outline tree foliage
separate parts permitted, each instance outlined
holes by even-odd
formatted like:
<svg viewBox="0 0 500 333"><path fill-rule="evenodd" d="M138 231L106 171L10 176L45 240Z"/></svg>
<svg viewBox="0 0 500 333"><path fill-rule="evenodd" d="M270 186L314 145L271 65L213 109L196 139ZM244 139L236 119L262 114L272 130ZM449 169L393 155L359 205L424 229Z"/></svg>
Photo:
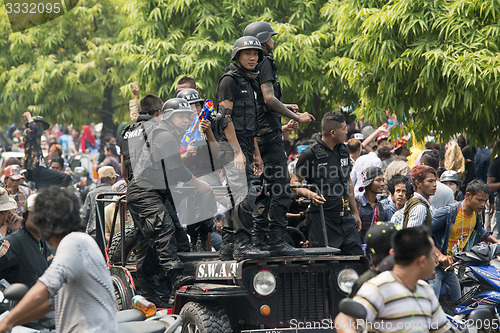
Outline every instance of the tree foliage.
<svg viewBox="0 0 500 333"><path fill-rule="evenodd" d="M348 80L350 87L360 95L362 113L372 119L382 118L388 108L393 111L421 138L433 131L445 138L464 132L476 143L491 144L500 138L500 114L499 110L500 82L500 0L458 0L454 1L434 0L346 0L332 17L336 35L335 44L344 52L344 56L333 58L328 64L330 76Z"/></svg>
<svg viewBox="0 0 500 333"><path fill-rule="evenodd" d="M117 99L119 87L126 83L130 72L121 62L122 56L113 46L124 23L120 16L114 15L122 4L118 1L104 0L80 0L79 5L65 15L43 25L22 32L12 33L4 7L0 8L0 99L2 106L0 113L3 121L22 123L22 113L28 110L35 114L43 115L50 121L79 125L93 121L104 121L105 129L110 130L113 125L113 113L122 105L123 114L127 113L127 105L122 99Z"/></svg>
<svg viewBox="0 0 500 333"><path fill-rule="evenodd" d="M120 36L123 41L118 47L123 54L128 54L126 61L134 65L137 70L136 76L142 92L156 93L163 99L174 97L176 81L183 75L189 75L195 78L205 98L215 97L218 80L224 72L225 67L229 64L234 41L241 36L246 25L257 20L264 20L270 22L279 34L275 38L275 56L286 103L298 103L302 110L315 114L319 118L322 113L329 111L336 102L343 99L352 100L352 96L343 94L345 88L340 81L326 77L326 63L332 56L337 55L330 20L329 3L325 0L294 0L290 1L276 0L271 8L268 1L260 0L244 0L240 1L222 0L132 0L123 8L128 18L128 24ZM124 86L124 91L131 88Z"/></svg>

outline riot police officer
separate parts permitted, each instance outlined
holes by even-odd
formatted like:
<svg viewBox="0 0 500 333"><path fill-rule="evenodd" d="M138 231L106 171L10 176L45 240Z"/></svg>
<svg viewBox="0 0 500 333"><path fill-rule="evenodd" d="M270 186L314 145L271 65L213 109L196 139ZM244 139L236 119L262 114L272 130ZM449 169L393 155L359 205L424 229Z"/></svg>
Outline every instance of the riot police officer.
<svg viewBox="0 0 500 333"><path fill-rule="evenodd" d="M215 130L215 122L212 121L214 117L212 116L208 119L204 120L200 120L201 137L199 142L194 143L188 147L183 160L187 168L192 172L194 176L205 181L212 186L220 186L221 184L218 172L221 168L219 157L218 143L214 134ZM212 231L213 227L213 217L203 220L199 217L204 209L211 210L208 212L204 210L203 215L210 215L215 216L217 212L217 207L212 193L199 194L189 198L187 206L189 207L186 218L187 222L196 221L201 221L187 226L187 231L190 236L192 247L194 251L206 251L208 233ZM188 101L193 111L194 118L199 116L203 106L203 100L197 90L192 88L184 88L177 94L177 98L183 98Z"/></svg>
<svg viewBox="0 0 500 333"><path fill-rule="evenodd" d="M128 183L127 192L127 205L136 226L139 230L136 254L137 266L137 279L146 298L157 300L164 304L169 300L171 287L174 291L180 286L193 283L195 277L182 275L182 264L177 255L177 250L189 252L189 245L186 233L179 222L170 190L167 185L174 186L179 180L206 190L209 185L196 179L184 166L180 157L178 141L169 125L161 120L164 111L168 110L172 114L177 110L182 113L191 112L189 106L183 99L171 106L168 101L162 106L161 100L155 96L150 94L143 97L140 103L140 114L135 123L125 128L122 134L122 145L124 174ZM159 274L160 278L157 286L154 276Z"/></svg>
<svg viewBox="0 0 500 333"><path fill-rule="evenodd" d="M269 250L272 256L291 255L298 255L303 254L303 250L294 248L286 243L283 239L287 224L286 215L291 201L289 187L290 180L287 169L287 161L282 134L281 116L290 118L300 123L309 123L315 118L308 113L296 113L299 107L294 104L285 104L281 103L282 93L277 72L277 68L273 56L274 42L272 36L278 34L268 22L259 21L249 24L244 31L244 36L253 36L259 39L263 50L263 58L257 66L258 73L258 80L262 93L262 99L258 111L258 122L257 139L264 164L264 170L262 175L263 189L256 200L254 214L254 226L252 232L253 243L257 248ZM269 233L269 245L266 241Z"/></svg>
<svg viewBox="0 0 500 333"><path fill-rule="evenodd" d="M262 170L262 161L256 139L257 121L257 92L259 88L255 78L258 73L255 68L262 57L262 49L258 39L250 36L240 38L235 42L232 53L232 59L235 63L230 64L225 73L219 80L217 92L218 113L222 117L221 122L220 158L223 164L226 177L234 206L226 212L220 256L222 260L228 260L234 258L238 260L253 258L260 258L268 256L270 252L258 250L251 244L252 212L254 207L256 192L255 184L257 179L255 174L260 174ZM232 246L234 239L234 253Z"/></svg>
<svg viewBox="0 0 500 333"><path fill-rule="evenodd" d="M308 214L309 230L309 242L311 246L315 247L328 245L340 249L342 254L351 255L359 255L363 254L361 243L358 232L361 228L361 222L354 198L353 187L350 177L352 166L348 149L344 142L346 134L346 127L345 118L340 112L327 112L322 119L322 134L317 136L314 143L307 148L299 157L296 168L291 180L291 185L300 185L304 179L310 184L317 185L322 193L316 193L306 188L294 189L298 194L311 199L313 204ZM319 206L323 205L328 244L324 244L324 233L321 223Z"/></svg>

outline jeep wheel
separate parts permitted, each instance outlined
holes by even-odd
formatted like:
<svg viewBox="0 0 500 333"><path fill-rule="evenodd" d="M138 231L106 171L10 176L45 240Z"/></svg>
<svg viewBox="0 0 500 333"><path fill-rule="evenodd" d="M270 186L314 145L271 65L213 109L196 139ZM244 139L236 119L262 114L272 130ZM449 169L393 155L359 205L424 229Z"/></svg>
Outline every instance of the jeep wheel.
<svg viewBox="0 0 500 333"><path fill-rule="evenodd" d="M125 257L128 262L130 254L137 243L137 232L136 228L132 225L125 227ZM110 248L109 248L108 252L111 263L121 263L121 233L119 230L113 237Z"/></svg>
<svg viewBox="0 0 500 333"><path fill-rule="evenodd" d="M188 302L183 307L180 313L183 320L182 329L182 333L228 333L232 332L228 316L222 307L215 303L208 303L204 304L192 302Z"/></svg>

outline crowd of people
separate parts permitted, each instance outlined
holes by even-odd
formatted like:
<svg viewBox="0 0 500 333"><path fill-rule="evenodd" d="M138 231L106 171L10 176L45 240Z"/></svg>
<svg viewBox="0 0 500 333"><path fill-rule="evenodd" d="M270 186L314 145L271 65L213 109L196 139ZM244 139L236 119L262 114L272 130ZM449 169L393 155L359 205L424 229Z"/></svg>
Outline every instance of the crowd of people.
<svg viewBox="0 0 500 333"><path fill-rule="evenodd" d="M389 110L383 125L370 124L348 112L326 112L313 136L305 138L298 125L313 127L316 119L295 104L285 104L273 55L275 30L268 22L256 22L249 25L234 45L230 64L219 80L213 115L205 118L206 106L194 79L186 76L177 81L177 93L165 102L151 92L140 98L139 88L133 87L135 98L129 102L131 123L116 137L101 137L98 124L85 125L80 128L47 124L43 117L24 113L25 125L8 127L13 151L24 152L24 159L10 158L4 161L0 175L0 278L33 286L28 299L46 301L57 294L58 327L81 325L61 316L72 292L78 289L74 274L84 274L74 258L99 256L97 248L90 244L101 221L107 238L112 232L111 223L118 200L126 194L126 224L139 229L136 247L137 277L143 295L160 306L167 305L173 290L194 282L194 277L184 274L178 252L219 250L220 260L260 259L270 256L303 256L303 247L335 247L346 255L367 255L375 258L369 287L361 286L356 298L369 309L370 319L381 318L384 310L369 307L374 302L383 307L388 298L378 299L372 289L383 285L392 292L409 291L431 300L421 312L431 313L440 330L447 328L432 292L439 296L442 281L451 288L450 301L456 301L461 296L454 270L446 271L454 254L482 241L496 243L500 227L500 157L492 157L493 141L489 147L474 148L463 134L446 143L431 136L426 143L418 143ZM403 229L392 241L396 262L392 273L378 274L381 261L377 246L384 244L382 252L389 255L391 237L374 243L370 229L391 222L390 230ZM90 281L79 294L103 292L101 305L109 303L110 282L105 278L100 282ZM106 207L105 222L96 217L96 195L115 192L117 202ZM288 225L295 227L307 240L296 240L286 232ZM103 276L102 263L94 258L95 272L88 273ZM22 322L18 311L14 311L8 324ZM179 189L194 191L190 195L176 194ZM49 218L65 220L67 226L62 226ZM63 205L58 207L48 201L52 197ZM78 254L76 246L85 247L89 250ZM432 288L418 279L430 280ZM19 306L28 309L30 304L23 302ZM65 247L64 255L54 251ZM56 187L73 189L57 192ZM46 212L53 209L63 212Z"/></svg>

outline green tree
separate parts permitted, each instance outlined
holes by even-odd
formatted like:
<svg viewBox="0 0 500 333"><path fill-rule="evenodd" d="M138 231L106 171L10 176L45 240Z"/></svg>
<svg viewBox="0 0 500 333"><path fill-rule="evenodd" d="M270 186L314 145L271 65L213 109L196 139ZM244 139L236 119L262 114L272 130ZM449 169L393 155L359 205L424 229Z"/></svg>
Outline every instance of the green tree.
<svg viewBox="0 0 500 333"><path fill-rule="evenodd" d="M351 88L360 95L361 113L374 120L383 118L387 109L391 110L413 130L418 138L422 138L432 131L446 139L457 133L465 133L477 144L491 144L500 138L500 114L498 105L500 90L500 0L457 0L453 1L435 0L346 0L332 17L336 32L336 45L345 52L343 57L335 57L328 64L330 77L346 79ZM332 6L338 2L331 1Z"/></svg>
<svg viewBox="0 0 500 333"><path fill-rule="evenodd" d="M137 68L137 79L143 92L157 93L163 100L174 97L176 81L183 75L189 75L195 78L205 98L215 98L217 83L225 68L230 62L230 57L234 41L241 36L246 25L257 20L269 21L279 33L275 38L275 56L286 103L297 103L302 109L315 115L319 122L321 115L343 100L352 101L352 95L345 93L346 85L342 85L340 81L326 76L326 63L332 56L337 55L333 32L330 21L327 0L311 0L276 1L269 8L269 2L262 0L245 0L241 1L219 0L173 0L167 1L145 0L135 0L130 2L123 8L128 17L128 23L121 35L123 41L119 47L122 52L129 55L126 60ZM125 85L124 92L131 88Z"/></svg>
<svg viewBox="0 0 500 333"><path fill-rule="evenodd" d="M71 123L78 125L85 124L91 121L102 121L104 125L103 131L105 135L113 133L113 116L118 109L122 115L129 113L125 99L119 97L119 87L125 84L130 75L129 69L121 63L123 55L113 47L124 22L119 14L121 2L109 0L80 0L79 5L61 17L47 23L22 32L12 33L4 7L0 7L0 99L2 106L0 112L3 122L11 122L22 123L22 113L29 109L33 114L44 115L50 122Z"/></svg>

